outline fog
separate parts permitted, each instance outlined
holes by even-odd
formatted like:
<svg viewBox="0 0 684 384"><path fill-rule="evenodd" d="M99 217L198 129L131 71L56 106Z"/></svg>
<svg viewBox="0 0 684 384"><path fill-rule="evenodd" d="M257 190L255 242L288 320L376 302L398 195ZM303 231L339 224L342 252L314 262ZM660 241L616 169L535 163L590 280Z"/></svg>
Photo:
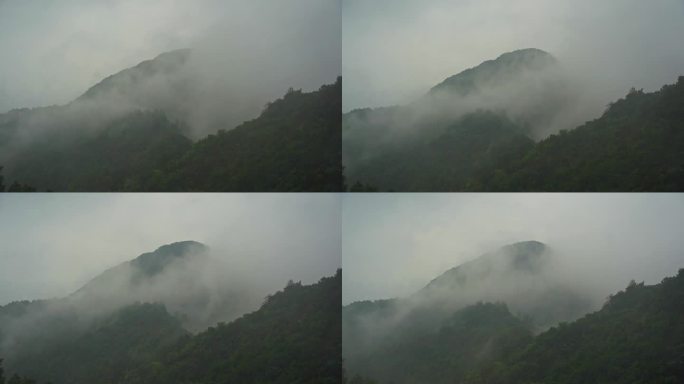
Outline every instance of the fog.
<svg viewBox="0 0 684 384"><path fill-rule="evenodd" d="M3 248L0 258L0 305L17 300L58 298L70 295L96 276L108 269L166 244L187 240L199 241L209 247L209 255L214 261L206 268L199 266L189 276L187 268L182 268L184 275L171 269L170 275L190 277L201 287L202 278L209 282L223 281L229 283L232 292L247 289L257 293L259 304L266 295L283 288L289 279L309 284L318 281L321 277L333 275L340 266L340 238L339 199L338 195L294 194L290 195L262 194L42 194L33 195L14 194L0 197L0 242ZM154 290L168 292L168 279L160 276Z"/></svg>
<svg viewBox="0 0 684 384"><path fill-rule="evenodd" d="M654 284L684 268L684 242L679 231L684 223L684 197L674 194L396 194L381 196L370 194L344 195L342 223L343 241L343 304L358 301L411 296L446 271L508 244L530 240L541 241L551 249L551 259L558 261L546 278L563 286L579 290L600 305L611 294L625 288L631 280ZM505 292L509 286L503 279L498 290L495 284L484 287L489 292Z"/></svg>
<svg viewBox="0 0 684 384"><path fill-rule="evenodd" d="M635 0L617 0L598 2L583 0L563 0L559 1L527 0L512 2L502 0L466 1L433 0L427 1L392 0L344 0L342 9L343 41L343 111L366 107L375 107L409 103L424 94L433 86L450 76L511 51L533 47L547 51L558 59L580 91L579 106L583 119L597 118L608 103L626 94L631 87L653 92L665 84L674 83L684 67L684 52L680 48L680 36L684 36L684 3L678 0L657 0L646 3Z"/></svg>
<svg viewBox="0 0 684 384"><path fill-rule="evenodd" d="M507 318L533 334L538 334L562 322L570 322L601 308L610 295L626 288L632 280L654 284L684 268L684 243L679 232L684 220L684 197L673 194L423 194L353 194L343 196L342 234L343 284L343 356L348 375L352 377L357 374L383 382L429 382L435 367L449 367L448 375L458 374L460 361L494 361L505 348L491 327L506 327ZM439 356L456 347L458 359L440 360ZM473 334L484 337L473 344Z"/></svg>
<svg viewBox="0 0 684 384"><path fill-rule="evenodd" d="M34 1L0 1L0 51L7 53L0 62L0 113L16 108L67 104L106 77L172 50L191 48L190 58L170 70L159 71L126 85L124 90L116 88L105 98L97 98L97 106L107 106L107 111L137 108L159 108L188 123L188 136L199 138L220 128L230 129L244 121L258 116L265 104L283 95L289 88L313 90L336 79L341 74L340 9L338 0L293 0L288 2L229 0L172 1L98 0L94 1L74 0L56 2Z"/></svg>

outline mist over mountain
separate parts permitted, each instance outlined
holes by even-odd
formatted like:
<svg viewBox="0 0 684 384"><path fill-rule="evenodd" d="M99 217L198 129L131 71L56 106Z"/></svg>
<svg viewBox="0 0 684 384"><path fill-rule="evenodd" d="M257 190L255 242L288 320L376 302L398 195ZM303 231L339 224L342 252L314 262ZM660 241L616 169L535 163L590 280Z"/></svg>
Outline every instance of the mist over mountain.
<svg viewBox="0 0 684 384"><path fill-rule="evenodd" d="M643 102L637 109L645 112L637 116L623 109L616 114L620 101L614 102L598 120L586 122L594 117L595 101L589 100L583 84L552 55L537 49L524 49L507 53L450 77L432 88L426 95L407 105L351 111L343 115L343 161L348 185L357 190L436 191L613 191L636 190L667 191L680 189L679 160L675 156L682 148L678 126L682 122L680 116L663 110L676 108L680 84L665 87L650 98L660 103ZM644 176L644 171L655 167L657 176ZM638 96L644 92L633 90L627 97ZM649 148L634 152L634 147ZM663 108L655 104L671 105Z"/></svg>
<svg viewBox="0 0 684 384"><path fill-rule="evenodd" d="M369 178L379 169L394 161L401 161L396 167L422 168L432 179L441 177L429 168L440 168L447 159L438 160L435 156L461 152L461 156L480 156L474 159L450 159L448 163L466 167L460 176L458 170L452 170L452 177L466 177L481 163L498 154L488 148L502 138L506 144L517 141L531 144L534 138L543 137L559 129L571 127L575 122L572 100L577 96L570 79L558 61L548 53L537 49L524 49L507 53L450 77L432 88L422 97L406 105L372 109L354 110L343 115L343 160L349 179L362 181L385 189L385 180L381 183ZM467 136L476 136L461 147L450 148L452 141L466 141ZM390 168L391 177L399 176ZM465 137L448 140L456 135ZM414 171L409 171L409 177L413 177ZM402 180L394 183L401 187ZM492 117L500 122L492 122ZM417 179L414 184L421 185Z"/></svg>
<svg viewBox="0 0 684 384"><path fill-rule="evenodd" d="M600 310L571 323L564 323L541 334L500 356L491 364L480 366L471 373L465 383L528 383L537 382L578 383L590 380L609 383L675 383L684 379L684 363L681 352L684 345L684 332L681 320L684 310L681 299L684 292L684 269L680 269L675 276L665 278L659 284L646 285L632 281L627 288L611 295Z"/></svg>
<svg viewBox="0 0 684 384"><path fill-rule="evenodd" d="M182 368L183 374L171 373L178 365L197 364L191 361L201 355L204 364L254 358L252 367L236 365L235 369L221 369L222 375L248 382L263 364L286 364L290 351L278 357L268 355L290 349L300 357L307 356L308 363L266 375L287 382L293 378L317 377L331 380L339 369L341 274L308 287L292 282L283 291L264 298L254 282L227 280L229 263L220 263L212 254L213 250L198 242L185 241L166 245L111 268L95 277L74 293L64 298L16 302L0 307L0 352L6 371L52 383L139 382L152 382L163 376L163 382L192 383L209 371ZM287 340L296 332L301 333L301 343L292 343ZM274 338L263 338L264 326L274 333ZM230 339L220 350L210 346ZM233 321L245 314L256 310L238 321ZM198 353L183 353L194 348ZM251 334L244 329L255 329Z"/></svg>
<svg viewBox="0 0 684 384"><path fill-rule="evenodd" d="M276 94L284 97L275 100L274 92L257 96L246 93L243 98L235 94L232 101L220 93L232 88L224 81L203 80L206 56L194 57L195 50L185 49L166 53L106 78L68 105L17 110L0 115L0 161L7 184L18 182L40 190L67 191L167 191L172 190L235 191L336 191L341 189L340 138L341 79L312 92L284 88Z"/></svg>
<svg viewBox="0 0 684 384"><path fill-rule="evenodd" d="M285 5L261 0L251 2L202 0L172 6L166 1L77 1L44 7L26 3L0 3L0 46L11 52L21 48L22 54L0 64L1 99L0 108L0 163L6 185L14 190L71 191L341 191L340 132L340 111L341 105L339 1L294 0ZM338 105L335 115L328 110ZM186 174L196 176L191 183Z"/></svg>
<svg viewBox="0 0 684 384"><path fill-rule="evenodd" d="M184 327L192 331L203 329L220 321L229 321L248 310L253 309L260 301L259 293L251 293L257 290L244 282L238 283L226 280L225 276L230 267L229 262L220 262L205 245L192 241L186 241L162 246L153 252L145 253L130 261L111 268L91 280L68 298L81 305L104 312L138 302L162 303L170 313L180 319Z"/></svg>
<svg viewBox="0 0 684 384"><path fill-rule="evenodd" d="M563 267L553 249L536 240L508 245L448 270L408 297L383 300L354 302L343 307L343 354L346 374L351 383L441 383L462 382L485 383L584 382L593 377L601 377L607 381L635 383L641 381L666 382L683 373L681 359L676 359L678 346L672 346L661 334L679 315L682 305L676 305L683 275L665 279L662 284L650 287L632 282L626 291L599 300L576 280L564 276ZM643 369L603 371L591 358L595 353L604 366L644 362ZM682 336L674 330L675 345L681 344Z"/></svg>
<svg viewBox="0 0 684 384"><path fill-rule="evenodd" d="M472 321L472 326L487 327L486 323L478 324L477 320L455 320L463 316L497 318L496 324L507 324L523 335L544 330L561 322L573 320L598 307L594 297L581 287L562 277L561 267L553 250L544 244L536 241L528 241L509 245L451 269L432 280L423 288L408 297L384 300L355 302L345 306L343 310L343 353L347 369L351 373L401 382L414 382L418 373L411 370L403 373L399 365L410 363L402 360L415 353L422 346L439 350L454 344L438 336L449 322ZM439 377L439 369L445 369L441 357L433 356L430 364L436 365L424 372L435 371L432 381ZM458 312L465 308L482 302L491 303L501 303L496 306L485 305L465 312ZM399 379L410 371L413 378ZM484 338L476 345L481 346L488 338ZM470 326L465 326L463 332L469 333ZM425 356L424 362L431 359Z"/></svg>

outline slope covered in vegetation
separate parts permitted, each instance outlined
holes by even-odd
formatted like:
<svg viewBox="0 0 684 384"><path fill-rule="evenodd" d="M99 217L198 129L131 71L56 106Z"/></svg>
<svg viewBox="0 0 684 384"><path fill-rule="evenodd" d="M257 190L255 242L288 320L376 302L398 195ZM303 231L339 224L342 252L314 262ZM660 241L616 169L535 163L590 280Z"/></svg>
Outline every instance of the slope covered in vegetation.
<svg viewBox="0 0 684 384"><path fill-rule="evenodd" d="M517 160L492 171L489 175L471 184L470 189L504 190L579 191L684 191L684 77L679 77L677 84L664 86L660 91L649 93L633 90L626 97L613 103L601 117L570 131L565 131L543 140Z"/></svg>
<svg viewBox="0 0 684 384"><path fill-rule="evenodd" d="M665 278L661 283L649 286L632 282L626 289L610 296L601 309L573 322L561 324L534 336L526 323L516 318L501 304L477 304L458 311L443 325L426 334L406 334L392 337L377 359L367 360L365 368L349 371L349 365L345 363L350 378L345 378L345 382L358 384L389 383L455 382L473 384L532 384L543 383L562 384L607 383L633 384L642 383L668 384L681 383L684 376L684 268L674 277Z"/></svg>
<svg viewBox="0 0 684 384"><path fill-rule="evenodd" d="M187 49L164 54L107 78L68 105L16 110L0 115L0 160L7 190L18 191L36 189L42 191L341 191L341 79L312 92L291 89L281 98L269 103L258 117L240 124L233 122L237 115L228 113L211 114L207 132L219 132L204 137L194 142L189 138L192 132L193 108L202 100L188 100L199 91L189 92L181 70L189 54ZM153 86L161 84L165 86L163 92Z"/></svg>
<svg viewBox="0 0 684 384"><path fill-rule="evenodd" d="M153 175L151 179L142 185L143 190L183 191L339 191L341 187L341 77L335 84L323 86L317 92L305 93L298 91L291 91L282 98L269 104L259 118L245 123L231 130L223 131L199 141L181 157Z"/></svg>
<svg viewBox="0 0 684 384"><path fill-rule="evenodd" d="M553 125L570 115L574 100L570 85L562 81L562 73L554 70L556 63L553 58L538 50L525 50L509 53L451 77L433 88L427 95L413 103L402 106L350 111L343 116L344 158L346 181L354 190L409 191L684 191L684 78L653 93L633 90L625 97L611 104L602 116L572 129L548 136L543 132L555 132Z"/></svg>
<svg viewBox="0 0 684 384"><path fill-rule="evenodd" d="M304 286L299 283L291 283L283 290L268 297L260 309L229 324L221 324L195 336L188 338L167 351L158 361L143 367L127 377L127 383L224 383L228 382L251 383L340 383L341 372L341 270L335 276L321 279L316 285Z"/></svg>
<svg viewBox="0 0 684 384"><path fill-rule="evenodd" d="M143 383L202 383L206 384L232 382L247 383L340 383L341 370L341 270L335 276L324 278L312 285L291 282L281 291L267 297L261 308L229 323L221 323L195 335L185 330L180 319L170 314L163 304L147 303L128 305L109 314L93 317L75 308L60 309L53 301L16 302L0 308L0 343L12 343L22 329L32 329L33 334L23 335L7 360L11 372L54 384ZM46 308L53 312L49 314L39 311Z"/></svg>

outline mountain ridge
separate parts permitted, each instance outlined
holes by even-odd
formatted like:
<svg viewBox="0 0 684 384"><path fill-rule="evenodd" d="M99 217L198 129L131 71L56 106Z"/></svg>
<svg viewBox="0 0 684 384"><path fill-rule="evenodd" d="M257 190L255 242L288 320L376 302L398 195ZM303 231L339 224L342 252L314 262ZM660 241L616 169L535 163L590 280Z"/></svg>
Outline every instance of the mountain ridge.
<svg viewBox="0 0 684 384"><path fill-rule="evenodd" d="M86 294L90 291L102 291L103 293L112 288L109 285L111 281L120 281L122 278L117 274L131 274L130 283L136 285L140 283L143 279L151 278L160 273L169 265L178 260L182 260L191 255L205 255L210 249L205 245L195 241L181 241L159 246L155 251L143 253L133 259L118 264L106 270L100 274L94 277L71 295L76 296ZM97 285L104 285L106 288L101 288Z"/></svg>
<svg viewBox="0 0 684 384"><path fill-rule="evenodd" d="M155 57L151 59L141 61L137 65L122 70L105 78L89 88L80 96L71 102L72 103L91 99L115 90L120 91L126 91L121 86L135 87L133 86L144 77L153 76L160 73L167 74L176 70L185 65L192 52L191 48L184 48L160 53Z"/></svg>
<svg viewBox="0 0 684 384"><path fill-rule="evenodd" d="M447 78L430 89L428 95L438 92L443 91L455 92L464 96L470 93L478 90L479 86L496 81L506 81L500 77L508 71L513 70L517 71L522 70L541 70L549 66L558 65L558 60L549 53L537 48L526 48L503 53L495 59L490 60L486 60L474 67L469 68Z"/></svg>

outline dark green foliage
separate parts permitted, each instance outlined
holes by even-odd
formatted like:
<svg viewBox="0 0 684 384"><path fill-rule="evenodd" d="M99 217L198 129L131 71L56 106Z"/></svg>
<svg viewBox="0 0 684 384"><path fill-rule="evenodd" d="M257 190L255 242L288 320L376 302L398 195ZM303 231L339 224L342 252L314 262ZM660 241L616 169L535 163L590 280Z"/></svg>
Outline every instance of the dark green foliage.
<svg viewBox="0 0 684 384"><path fill-rule="evenodd" d="M439 191L462 190L469 188L472 179L484 172L501 164L508 164L511 160L519 157L534 146L534 142L522 133L522 128L511 121L502 114L486 111L480 111L466 115L445 127L442 133L435 136L406 141L365 162L361 167L356 168L354 175L356 185L362 186L367 183L373 186L379 186L383 190L412 191Z"/></svg>
<svg viewBox="0 0 684 384"><path fill-rule="evenodd" d="M13 350L11 360L7 360L11 372L61 384L86 384L223 383L340 383L341 376L341 270L333 277L323 278L316 284L305 286L290 281L285 289L268 297L260 309L228 324L221 323L193 336L182 328L180 320L170 315L162 304L137 304L125 307L113 313L86 321L75 312L49 316L39 324L30 338L23 338L20 348ZM16 302L0 308L0 329L4 321L20 318L28 313L35 312L45 302Z"/></svg>
<svg viewBox="0 0 684 384"><path fill-rule="evenodd" d="M0 166L0 192L35 192L36 189L26 184L22 184L16 181L11 184L10 187L6 189L4 182L4 177L2 173L3 168L4 167Z"/></svg>
<svg viewBox="0 0 684 384"><path fill-rule="evenodd" d="M351 192L378 192L377 188L374 187L370 185L364 184L358 181L348 189Z"/></svg>
<svg viewBox="0 0 684 384"><path fill-rule="evenodd" d="M434 136L434 126L424 134L390 150L381 149L380 154L354 166L349 183L368 183L382 190L417 191L684 191L684 77L680 77L676 84L664 86L659 92L649 93L633 90L624 98L612 104L601 117L570 131L563 131L536 144L522 134L526 128L508 121L502 113L482 112L462 117L440 135ZM365 110L344 115L348 124L355 124L352 115L385 113ZM356 157L360 153L354 153L354 143L350 143L349 151ZM416 126L416 131L426 131L426 127Z"/></svg>
<svg viewBox="0 0 684 384"><path fill-rule="evenodd" d="M20 153L14 160L13 175L38 188L60 191L105 191L138 190L143 189L152 172L183 153L190 148L191 142L181 134L180 126L169 121L162 112L134 112L111 123L96 133L75 136L58 140L48 137L42 142L33 146L32 150Z"/></svg>
<svg viewBox="0 0 684 384"><path fill-rule="evenodd" d="M36 192L35 188L28 185L19 183L20 182L14 181L7 190L7 192Z"/></svg>
<svg viewBox="0 0 684 384"><path fill-rule="evenodd" d="M127 376L126 383L246 383L322 383L340 383L341 376L341 270L336 276L322 279L319 283L306 287L298 283L291 283L283 290L268 297L260 309L229 324L221 324L182 342L169 350L158 363L150 364Z"/></svg>
<svg viewBox="0 0 684 384"><path fill-rule="evenodd" d="M376 379L384 383L449 383L462 381L471 370L485 365L508 354L531 338L531 333L526 324L511 315L505 304L488 304L480 303L457 311L441 323L437 328L431 329L423 327L404 328L400 332L396 332L367 355L355 356L352 361L346 356L347 366L352 372Z"/></svg>
<svg viewBox="0 0 684 384"><path fill-rule="evenodd" d="M571 323L563 323L533 337L522 322L511 315L502 304L478 304L457 312L436 331L419 336L403 335L386 344L373 359L366 359L367 367L350 369L349 359L345 359L347 369L355 374L358 370L367 376L375 375L383 383L429 383L452 382L475 384L582 384L586 383L625 384L671 384L684 382L684 278L684 268L676 276L664 279L660 284L649 286L632 282L627 289L609 297L602 309Z"/></svg>
<svg viewBox="0 0 684 384"><path fill-rule="evenodd" d="M187 333L181 326L180 321L168 314L162 304L138 304L124 308L109 316L97 320L85 330L70 328L65 332L57 332L56 317L45 325L52 327L52 334L46 328L44 336L39 335L30 341L35 347L25 346L13 357L12 370L41 380L49 380L59 383L114 383L123 381L127 372L143 362L150 361L162 350L170 346ZM77 318L66 321L78 322Z"/></svg>
<svg viewBox="0 0 684 384"><path fill-rule="evenodd" d="M573 130L554 135L540 142L521 159L501 169L503 175L485 185L483 189L504 190L577 191L684 191L684 77L680 77L675 85L664 86L660 91L652 93L634 91L611 105L602 117Z"/></svg>
<svg viewBox="0 0 684 384"><path fill-rule="evenodd" d="M684 270L680 270L676 277L666 278L659 285L649 286L633 283L625 290L611 297L601 310L570 324L562 324L534 338L533 342L499 362L477 372L471 379L470 383L553 383L558 384L591 383L607 383L634 384L638 383L669 384L684 382L684 296Z"/></svg>
<svg viewBox="0 0 684 384"><path fill-rule="evenodd" d="M347 380L345 376L343 379L343 383L346 384L377 384L377 382L373 380L361 377L360 375L355 375L355 376L348 380Z"/></svg>
<svg viewBox="0 0 684 384"><path fill-rule="evenodd" d="M42 190L67 191L340 191L342 187L341 152L341 77L335 84L322 86L318 91L307 93L292 90L283 97L269 104L260 116L233 129L222 130L193 144L183 133L184 125L169 120L163 112L137 111L115 120L102 127L84 128L72 125L79 115L84 120L98 120L88 108L79 105L16 111L0 116L0 146L8 142L22 125L38 119L59 121L55 127L36 139L28 148L10 157L7 164L8 178L25 182ZM33 188L15 182L10 188L17 191L26 191Z"/></svg>
<svg viewBox="0 0 684 384"><path fill-rule="evenodd" d="M150 184L143 189L167 191L340 191L342 187L341 152L341 77L335 84L322 86L318 91L309 93L290 90L284 97L269 104L259 118L246 122L232 130L219 132L195 143L191 149L180 158L170 164L160 173L155 174Z"/></svg>

